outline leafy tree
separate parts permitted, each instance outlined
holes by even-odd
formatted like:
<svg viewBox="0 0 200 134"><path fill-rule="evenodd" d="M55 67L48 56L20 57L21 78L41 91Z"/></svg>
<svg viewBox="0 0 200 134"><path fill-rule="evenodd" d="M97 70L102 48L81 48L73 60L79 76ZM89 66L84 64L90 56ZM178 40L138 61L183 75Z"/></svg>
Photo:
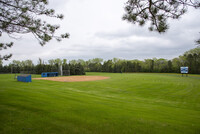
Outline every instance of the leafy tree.
<svg viewBox="0 0 200 134"><path fill-rule="evenodd" d="M170 59L168 62L168 73L171 73L172 71L172 61Z"/></svg>
<svg viewBox="0 0 200 134"><path fill-rule="evenodd" d="M75 65L75 75L85 75L84 67L79 63Z"/></svg>
<svg viewBox="0 0 200 134"><path fill-rule="evenodd" d="M35 70L37 74L41 74L43 72L44 68L44 61L40 58L39 57L38 63L35 68Z"/></svg>
<svg viewBox="0 0 200 134"><path fill-rule="evenodd" d="M69 62L70 74L71 75L75 75L75 64L70 64Z"/></svg>
<svg viewBox="0 0 200 134"><path fill-rule="evenodd" d="M62 60L58 58L56 59L52 59L48 60L50 70L49 68L48 70L52 72L53 70L53 72L57 72L57 70L60 74L59 70L60 72L60 67L59 69L60 66L65 67L66 63L67 65L67 60L65 59Z"/></svg>
<svg viewBox="0 0 200 134"><path fill-rule="evenodd" d="M72 65L78 64L77 63L77 61L76 60L72 60L68 62Z"/></svg>
<svg viewBox="0 0 200 134"><path fill-rule="evenodd" d="M166 59L160 58L158 59L154 59L154 72L167 72L168 68L168 63Z"/></svg>
<svg viewBox="0 0 200 134"><path fill-rule="evenodd" d="M143 65L144 71L147 72L153 72L154 68L154 60L150 59L145 59ZM156 60L157 60L157 59L156 58Z"/></svg>
<svg viewBox="0 0 200 134"><path fill-rule="evenodd" d="M44 61L40 58L39 57L38 64L40 65L44 64Z"/></svg>
<svg viewBox="0 0 200 134"><path fill-rule="evenodd" d="M104 61L104 64L102 66L102 71L105 72L113 72L112 70L113 70L113 64L112 60L107 60L109 61ZM116 72L115 70L114 73L115 72Z"/></svg>
<svg viewBox="0 0 200 134"><path fill-rule="evenodd" d="M121 63L122 61L118 58L113 58L112 61L114 65L112 66L114 74L115 73L120 73L121 71L121 67L122 69ZM104 63L105 65L106 60ZM103 66L104 66L104 65L103 64Z"/></svg>
<svg viewBox="0 0 200 134"><path fill-rule="evenodd" d="M63 37L64 38L68 38L70 34L66 33L56 37L55 32L59 27L60 26L56 25L48 24L47 22L40 19L39 16L43 16L52 17L60 19L64 19L62 14L55 14L55 12L53 9L49 9L46 7L49 1L45 0L0 0L0 35L1 37L3 33L7 33L10 37L16 37L15 34L21 34L32 33L42 46L44 45L52 39L54 38L58 41L61 41ZM0 43L0 50L6 49L13 46L13 42L10 43ZM8 55L0 56L0 59L8 60L12 55L10 54Z"/></svg>
<svg viewBox="0 0 200 134"><path fill-rule="evenodd" d="M0 73L4 71L2 71L3 67L3 63L1 59L0 62Z"/></svg>
<svg viewBox="0 0 200 134"><path fill-rule="evenodd" d="M0 65L1 67L3 63L1 59L0 60Z"/></svg>
<svg viewBox="0 0 200 134"><path fill-rule="evenodd" d="M92 59L88 61L89 63L88 67L90 68L90 71L94 72L98 72L102 71L102 64L101 64L103 61L103 59L99 58L95 58L93 59Z"/></svg>
<svg viewBox="0 0 200 134"><path fill-rule="evenodd" d="M200 54L200 47L196 47L198 48L195 48L185 52L184 55L193 54Z"/></svg>
<svg viewBox="0 0 200 134"><path fill-rule="evenodd" d="M67 59L63 59L62 62L63 65L66 65L67 63Z"/></svg>
<svg viewBox="0 0 200 134"><path fill-rule="evenodd" d="M174 72L179 72L180 70L181 64L182 66L180 59L178 58L174 58L172 61L172 68Z"/></svg>
<svg viewBox="0 0 200 134"><path fill-rule="evenodd" d="M51 66L55 65L55 60L53 59L49 59L51 60L48 60L49 65Z"/></svg>
<svg viewBox="0 0 200 134"><path fill-rule="evenodd" d="M185 57L185 62L187 66L189 66L190 73L199 73L200 67L200 48L198 47L193 49L192 49L186 52L185 52L183 56Z"/></svg>
<svg viewBox="0 0 200 134"><path fill-rule="evenodd" d="M59 66L60 66L64 63L63 62L61 59L57 58L56 60L55 58L55 64Z"/></svg>
<svg viewBox="0 0 200 134"><path fill-rule="evenodd" d="M103 59L101 58L95 58L91 60L91 62L97 64L101 64L103 61Z"/></svg>

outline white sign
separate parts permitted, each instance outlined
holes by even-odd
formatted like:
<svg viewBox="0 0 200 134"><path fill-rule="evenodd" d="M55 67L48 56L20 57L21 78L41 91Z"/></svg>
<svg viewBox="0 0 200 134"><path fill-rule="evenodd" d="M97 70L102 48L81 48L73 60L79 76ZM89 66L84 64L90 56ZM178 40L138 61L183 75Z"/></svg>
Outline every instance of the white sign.
<svg viewBox="0 0 200 134"><path fill-rule="evenodd" d="M180 69L182 74L188 74L188 67L181 67Z"/></svg>

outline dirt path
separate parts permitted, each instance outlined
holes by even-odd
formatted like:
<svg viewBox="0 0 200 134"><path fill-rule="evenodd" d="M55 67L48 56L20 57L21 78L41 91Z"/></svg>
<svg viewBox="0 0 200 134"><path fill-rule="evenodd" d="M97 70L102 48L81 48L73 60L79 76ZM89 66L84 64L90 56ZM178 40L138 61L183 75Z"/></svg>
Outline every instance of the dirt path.
<svg viewBox="0 0 200 134"><path fill-rule="evenodd" d="M45 80L55 81L68 82L73 82L88 81L92 81L101 80L108 79L111 77L97 76L67 76L65 77L52 77L38 78L34 78L32 79Z"/></svg>

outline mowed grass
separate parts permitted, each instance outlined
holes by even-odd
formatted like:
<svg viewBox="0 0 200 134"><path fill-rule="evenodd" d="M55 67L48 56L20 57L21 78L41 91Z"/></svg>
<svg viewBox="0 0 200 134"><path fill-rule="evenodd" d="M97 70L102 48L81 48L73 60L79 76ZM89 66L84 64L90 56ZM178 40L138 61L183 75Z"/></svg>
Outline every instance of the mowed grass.
<svg viewBox="0 0 200 134"><path fill-rule="evenodd" d="M0 133L3 134L83 134L175 134L200 134L200 75L189 75L189 77L183 77L179 74L165 74L137 73L125 74L103 73L87 73L87 75L104 76L110 77L110 79L97 81L83 82L74 82L70 83L66 82L57 82L42 80L35 80L31 83L18 82L12 78L15 76L11 74L0 75Z"/></svg>

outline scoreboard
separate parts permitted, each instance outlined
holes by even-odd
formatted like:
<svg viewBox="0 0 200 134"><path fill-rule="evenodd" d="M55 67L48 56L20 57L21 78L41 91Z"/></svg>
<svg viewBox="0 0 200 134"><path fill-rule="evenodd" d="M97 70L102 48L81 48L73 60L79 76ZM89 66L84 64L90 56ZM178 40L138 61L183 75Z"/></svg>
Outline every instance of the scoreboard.
<svg viewBox="0 0 200 134"><path fill-rule="evenodd" d="M188 74L188 67L180 67L180 70L182 74Z"/></svg>

